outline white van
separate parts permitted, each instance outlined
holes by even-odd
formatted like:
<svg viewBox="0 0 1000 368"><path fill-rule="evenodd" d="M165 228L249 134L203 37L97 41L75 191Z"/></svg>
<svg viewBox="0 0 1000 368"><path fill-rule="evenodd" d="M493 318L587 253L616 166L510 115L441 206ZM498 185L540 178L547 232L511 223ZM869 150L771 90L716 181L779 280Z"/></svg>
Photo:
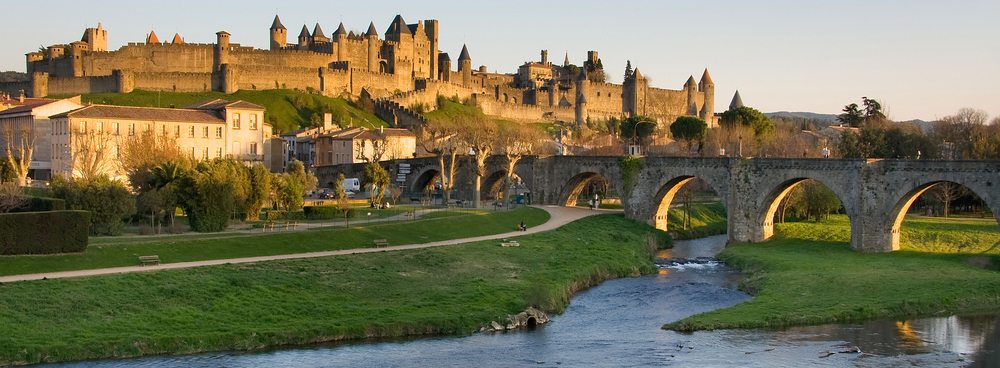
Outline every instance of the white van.
<svg viewBox="0 0 1000 368"><path fill-rule="evenodd" d="M361 189L360 180L357 178L346 178L342 184L343 189L347 192L359 192Z"/></svg>

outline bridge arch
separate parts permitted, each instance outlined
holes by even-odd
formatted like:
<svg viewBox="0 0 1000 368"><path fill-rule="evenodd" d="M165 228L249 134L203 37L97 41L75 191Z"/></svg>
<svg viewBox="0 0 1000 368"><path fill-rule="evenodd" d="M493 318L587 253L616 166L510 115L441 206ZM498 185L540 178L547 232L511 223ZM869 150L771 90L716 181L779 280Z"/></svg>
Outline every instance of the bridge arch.
<svg viewBox="0 0 1000 368"><path fill-rule="evenodd" d="M441 174L439 170L435 168L426 168L416 175L415 175L411 185L408 189L412 192L419 193L435 190L435 183L441 180Z"/></svg>
<svg viewBox="0 0 1000 368"><path fill-rule="evenodd" d="M508 172L505 170L497 170L483 177L482 186L480 196L481 196L480 200L495 200L498 192L504 189L504 185Z"/></svg>
<svg viewBox="0 0 1000 368"><path fill-rule="evenodd" d="M835 185L831 179L826 177L822 178L803 176L786 179L777 184L766 186L772 188L759 203L756 218L754 225L755 231L754 241L765 241L774 236L774 217L782 202L795 187L810 179L822 184L836 195L841 202L849 221L851 228L851 245L857 249L856 233L857 206L851 199L853 198L843 185Z"/></svg>
<svg viewBox="0 0 1000 368"><path fill-rule="evenodd" d="M573 176L563 187L558 197L557 204L564 206L576 206L578 196L590 185L600 185L610 189L610 183L606 177L597 172L592 172L588 171Z"/></svg>
<svg viewBox="0 0 1000 368"><path fill-rule="evenodd" d="M675 197L685 185L697 180L702 180L707 184L715 191L717 195L721 195L718 183L712 183L712 180L692 175L680 175L669 180L664 184L660 188L653 198L653 202L649 204L653 207L654 220L652 224L658 229L668 231L668 224L669 210ZM728 205L727 201L723 200L722 202L724 206Z"/></svg>
<svg viewBox="0 0 1000 368"><path fill-rule="evenodd" d="M946 183L958 184L964 186L981 199L986 207L990 209L996 221L1000 223L996 209L1000 209L1000 203L997 203L997 197L993 195L990 187L998 185L988 181L984 184L977 180L971 181L958 177L940 178L932 178L914 185L902 188L897 192L894 198L898 198L887 213L886 223L882 224L882 233L888 235L883 238L882 251L895 251L900 249L900 233L903 221L909 209L916 200L923 194L936 186ZM901 196L897 194L905 190Z"/></svg>

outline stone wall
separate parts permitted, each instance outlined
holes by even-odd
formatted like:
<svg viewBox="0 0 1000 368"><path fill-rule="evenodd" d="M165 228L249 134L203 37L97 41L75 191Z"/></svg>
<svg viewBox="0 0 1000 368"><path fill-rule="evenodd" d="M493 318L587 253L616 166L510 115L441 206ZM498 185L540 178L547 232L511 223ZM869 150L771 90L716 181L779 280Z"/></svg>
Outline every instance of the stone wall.
<svg viewBox="0 0 1000 368"><path fill-rule="evenodd" d="M142 73L138 72L133 74L134 88L150 91L181 92L198 92L211 91L212 87L212 73L183 73L179 72L165 73ZM262 89L260 85L257 89Z"/></svg>
<svg viewBox="0 0 1000 368"><path fill-rule="evenodd" d="M544 107L511 103L507 103L488 98L481 98L477 100L477 105L482 109L485 114L497 118L522 123L548 122L557 121L571 122L575 121L575 110L570 107Z"/></svg>
<svg viewBox="0 0 1000 368"><path fill-rule="evenodd" d="M29 81L25 81L23 82L0 82L0 92L8 94L12 97L19 97L22 90L27 95L31 95L32 83Z"/></svg>

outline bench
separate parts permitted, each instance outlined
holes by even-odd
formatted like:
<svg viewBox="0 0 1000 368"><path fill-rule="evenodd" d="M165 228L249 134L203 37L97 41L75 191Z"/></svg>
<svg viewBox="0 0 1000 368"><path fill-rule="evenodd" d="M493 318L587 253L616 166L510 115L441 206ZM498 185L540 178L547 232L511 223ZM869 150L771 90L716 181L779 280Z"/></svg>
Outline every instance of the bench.
<svg viewBox="0 0 1000 368"><path fill-rule="evenodd" d="M381 247L388 247L389 245L387 239L377 239L373 240L373 243L376 248Z"/></svg>
<svg viewBox="0 0 1000 368"><path fill-rule="evenodd" d="M501 246L506 247L518 247L519 245L520 244L516 241L511 241L509 242L503 242L502 241Z"/></svg>
<svg viewBox="0 0 1000 368"><path fill-rule="evenodd" d="M144 266L148 263L159 264L160 260L158 256L157 255L154 255L150 256L138 256L138 258L142 266Z"/></svg>

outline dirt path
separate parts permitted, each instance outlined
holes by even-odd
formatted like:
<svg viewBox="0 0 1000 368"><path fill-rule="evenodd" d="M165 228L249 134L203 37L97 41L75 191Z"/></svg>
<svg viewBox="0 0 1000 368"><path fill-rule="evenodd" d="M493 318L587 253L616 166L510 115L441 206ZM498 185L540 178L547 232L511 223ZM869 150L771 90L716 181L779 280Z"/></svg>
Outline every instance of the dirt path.
<svg viewBox="0 0 1000 368"><path fill-rule="evenodd" d="M552 230L581 218L597 214L618 212L622 210L590 210L585 208L553 206L533 206L549 212L550 220L543 224L524 231L520 231L491 235L434 242L428 243L392 246L381 248L362 248L332 251L253 257L170 263L146 266L134 266L31 274L13 275L0 277L0 282L7 282L87 276L183 268L225 264L230 263L245 263L274 260L320 257L373 252L414 249L506 238Z"/></svg>

